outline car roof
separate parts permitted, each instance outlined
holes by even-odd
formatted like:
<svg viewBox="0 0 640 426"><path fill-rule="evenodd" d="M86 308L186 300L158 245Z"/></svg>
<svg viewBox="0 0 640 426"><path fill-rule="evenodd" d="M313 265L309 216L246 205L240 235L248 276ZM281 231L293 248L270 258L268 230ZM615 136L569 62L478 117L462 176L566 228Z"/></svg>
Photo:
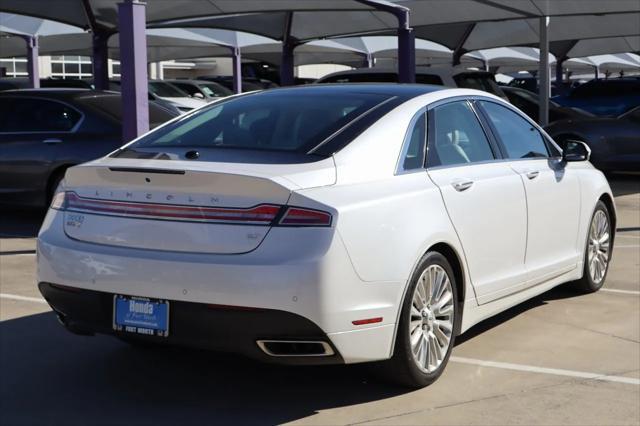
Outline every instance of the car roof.
<svg viewBox="0 0 640 426"><path fill-rule="evenodd" d="M417 84L383 83L329 83L327 84L315 84L296 86L279 87L263 91L257 92L257 94L280 93L287 92L298 93L302 94L307 93L363 93L380 94L394 96L399 96L403 98L408 99L432 92L446 90L444 86Z"/></svg>
<svg viewBox="0 0 640 426"><path fill-rule="evenodd" d="M415 69L416 75L427 74L425 75L450 76L454 76L460 74L482 74L491 75L491 72L480 70L471 70L461 67L416 67ZM344 75L365 74L379 74L398 73L397 69L393 68L373 67L375 68L360 68L332 73L322 77L318 80L322 80L329 77Z"/></svg>

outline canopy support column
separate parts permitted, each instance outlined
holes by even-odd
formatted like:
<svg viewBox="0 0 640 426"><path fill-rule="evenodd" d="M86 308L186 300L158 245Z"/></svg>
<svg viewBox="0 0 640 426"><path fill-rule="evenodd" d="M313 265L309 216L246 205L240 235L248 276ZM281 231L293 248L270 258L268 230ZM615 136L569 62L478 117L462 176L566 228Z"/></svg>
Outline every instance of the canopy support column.
<svg viewBox="0 0 640 426"><path fill-rule="evenodd" d="M233 56L232 57L233 86L234 92L238 94L242 93L242 76L241 57L241 53L240 48L236 47L231 48Z"/></svg>
<svg viewBox="0 0 640 426"><path fill-rule="evenodd" d="M415 34L409 23L410 10L406 7L388 2L379 2L376 0L356 0L361 3L365 4L377 10L387 12L393 14L398 20L397 36L398 42L398 75L400 83L415 83Z"/></svg>
<svg viewBox="0 0 640 426"><path fill-rule="evenodd" d="M369 53L367 53L366 56L366 63L368 68L373 68L374 66L374 59L373 54Z"/></svg>
<svg viewBox="0 0 640 426"><path fill-rule="evenodd" d="M549 113L549 99L550 89L549 66L549 48L548 33L549 17L540 17L539 20L540 55L538 76L539 80L539 125L544 126L548 125Z"/></svg>
<svg viewBox="0 0 640 426"><path fill-rule="evenodd" d="M111 35L109 32L97 30L92 33L92 57L93 79L93 83L96 90L108 90L109 86L108 40Z"/></svg>
<svg viewBox="0 0 640 426"><path fill-rule="evenodd" d="M40 88L39 67L38 59L39 55L39 48L37 36L24 36L27 46L27 67L29 83L29 88Z"/></svg>
<svg viewBox="0 0 640 426"><path fill-rule="evenodd" d="M121 81L123 110L123 141L128 142L149 130L148 89L145 10L146 4L131 0L118 4L118 10L121 69Z"/></svg>
<svg viewBox="0 0 640 426"><path fill-rule="evenodd" d="M397 31L398 45L398 74L400 83L415 83L415 35L412 28L409 27L409 13L407 10L406 13L401 14L399 18L399 26Z"/></svg>
<svg viewBox="0 0 640 426"><path fill-rule="evenodd" d="M565 90L564 89L564 83L563 79L564 79L563 65L565 61L568 58L564 57L566 58L558 58L556 62L555 68L556 78L556 86L559 92L559 93L564 94Z"/></svg>
<svg viewBox="0 0 640 426"><path fill-rule="evenodd" d="M296 46L295 40L291 36L291 29L293 16L293 12L287 12L287 16L285 24L284 35L282 42L282 52L280 68L280 86L290 86L294 85L294 50Z"/></svg>

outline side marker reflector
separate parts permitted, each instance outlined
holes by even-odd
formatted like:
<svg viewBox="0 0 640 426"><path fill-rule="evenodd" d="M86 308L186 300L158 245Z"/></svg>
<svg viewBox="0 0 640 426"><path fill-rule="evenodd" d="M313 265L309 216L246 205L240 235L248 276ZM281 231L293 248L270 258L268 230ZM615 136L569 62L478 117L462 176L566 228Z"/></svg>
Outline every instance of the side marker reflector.
<svg viewBox="0 0 640 426"><path fill-rule="evenodd" d="M377 317L373 318L357 320L352 321L352 324L355 325L363 325L382 322L383 318L384 317Z"/></svg>

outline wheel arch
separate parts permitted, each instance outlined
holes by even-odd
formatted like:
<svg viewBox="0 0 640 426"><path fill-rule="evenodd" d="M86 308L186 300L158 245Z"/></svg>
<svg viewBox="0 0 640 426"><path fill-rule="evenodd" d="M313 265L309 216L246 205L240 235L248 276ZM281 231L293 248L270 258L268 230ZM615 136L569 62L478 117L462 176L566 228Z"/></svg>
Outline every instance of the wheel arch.
<svg viewBox="0 0 640 426"><path fill-rule="evenodd" d="M610 194L605 192L600 196L599 201L602 201L608 209L611 222L611 228L612 230L611 235L611 239L612 247L615 242L615 238L617 226L617 218L615 206L613 198Z"/></svg>
<svg viewBox="0 0 640 426"><path fill-rule="evenodd" d="M464 265L462 257L452 245L446 242L442 241L432 244L415 262L415 264L410 273L409 278L405 284L398 308L397 319L390 352L390 357L393 356L401 315L402 306L404 302L410 284L410 280L422 258L429 252L437 252L443 255L450 264L453 270L457 293L459 318L455 327L454 334L459 336L462 323L462 318L464 311L464 303L466 295L466 286Z"/></svg>

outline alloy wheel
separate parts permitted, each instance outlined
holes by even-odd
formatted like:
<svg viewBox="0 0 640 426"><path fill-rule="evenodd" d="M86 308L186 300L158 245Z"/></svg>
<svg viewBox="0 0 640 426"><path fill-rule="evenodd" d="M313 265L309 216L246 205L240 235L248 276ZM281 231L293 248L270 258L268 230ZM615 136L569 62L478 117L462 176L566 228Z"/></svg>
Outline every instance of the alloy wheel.
<svg viewBox="0 0 640 426"><path fill-rule="evenodd" d="M590 276L594 283L599 284L603 279L607 270L609 260L610 238L610 226L609 221L605 212L601 210L597 210L594 215L590 226L588 248L588 265Z"/></svg>
<svg viewBox="0 0 640 426"><path fill-rule="evenodd" d="M421 370L428 373L433 373L441 365L445 358L450 344L453 331L454 317L454 300L451 280L444 268L438 265L431 265L422 272L414 291L412 299L409 326L410 343L414 361Z"/></svg>

